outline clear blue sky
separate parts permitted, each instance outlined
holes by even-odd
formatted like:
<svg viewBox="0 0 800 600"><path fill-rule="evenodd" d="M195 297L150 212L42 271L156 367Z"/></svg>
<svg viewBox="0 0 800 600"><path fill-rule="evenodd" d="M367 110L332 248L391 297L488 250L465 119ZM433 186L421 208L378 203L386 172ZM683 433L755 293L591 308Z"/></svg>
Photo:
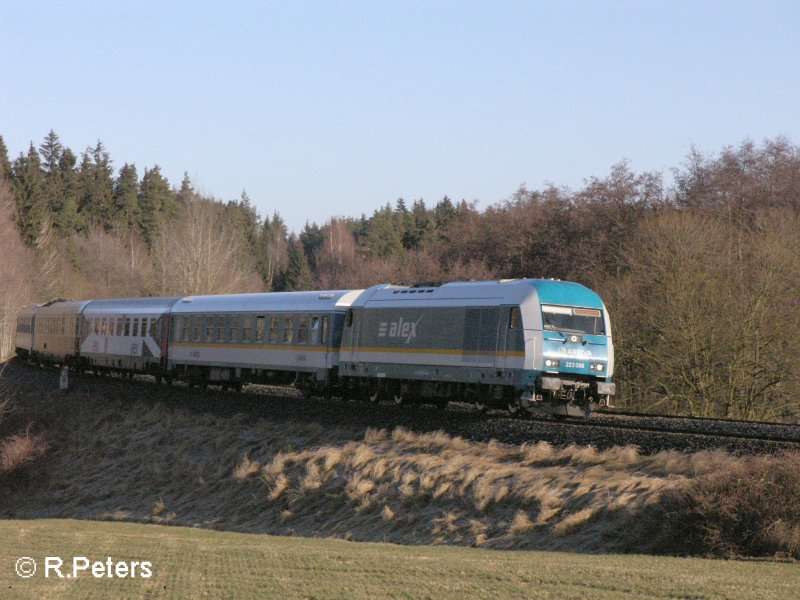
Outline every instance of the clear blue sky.
<svg viewBox="0 0 800 600"><path fill-rule="evenodd" d="M478 200L481 208L508 198L520 184L539 189L547 182L578 188L588 176L605 176L613 163L629 158L633 169L667 171L681 163L693 145L709 153L749 138L757 142L783 134L800 144L800 1L616 2L401 1L251 2L50 1L0 0L0 130L13 158L54 129L65 144L78 153L102 139L118 168L133 161L140 171L157 163L175 187L187 171L199 190L223 200L237 199L245 188L262 215L277 209L295 231L308 219L322 223L335 214L357 216L401 197L435 203L446 194L455 199Z"/></svg>

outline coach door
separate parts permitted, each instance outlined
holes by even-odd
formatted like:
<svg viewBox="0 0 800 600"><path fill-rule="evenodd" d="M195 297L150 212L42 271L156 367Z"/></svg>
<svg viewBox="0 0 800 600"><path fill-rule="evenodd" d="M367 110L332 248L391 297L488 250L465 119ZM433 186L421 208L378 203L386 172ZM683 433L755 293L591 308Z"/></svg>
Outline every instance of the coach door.
<svg viewBox="0 0 800 600"><path fill-rule="evenodd" d="M166 370L168 366L168 352L170 333L171 315L167 313L163 315L161 320L160 337L161 355L160 360L162 368Z"/></svg>

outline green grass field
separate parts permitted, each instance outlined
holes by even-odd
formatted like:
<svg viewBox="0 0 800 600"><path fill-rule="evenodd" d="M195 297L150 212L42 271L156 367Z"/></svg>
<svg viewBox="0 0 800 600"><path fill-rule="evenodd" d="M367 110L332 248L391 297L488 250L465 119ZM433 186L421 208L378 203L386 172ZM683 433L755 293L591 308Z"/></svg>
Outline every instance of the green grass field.
<svg viewBox="0 0 800 600"><path fill-rule="evenodd" d="M0 521L0 598L275 598L483 598L800 598L800 567L796 564L670 558L634 555L597 555L545 552L501 551L439 546L405 546L320 539L241 534L165 526L66 520ZM74 556L83 556L93 561L151 561L153 574L149 579L94 578L88 570L68 580ZM37 560L37 573L24 580L15 573L15 564L21 555ZM65 560L62 580L53 573L44 578L44 556L56 556Z"/></svg>

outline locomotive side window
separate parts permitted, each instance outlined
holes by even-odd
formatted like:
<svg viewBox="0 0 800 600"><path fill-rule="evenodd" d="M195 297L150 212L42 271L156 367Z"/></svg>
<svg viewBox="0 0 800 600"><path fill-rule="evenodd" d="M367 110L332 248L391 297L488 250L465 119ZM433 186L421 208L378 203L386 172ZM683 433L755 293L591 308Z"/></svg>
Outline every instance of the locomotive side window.
<svg viewBox="0 0 800 600"><path fill-rule="evenodd" d="M346 327L352 327L354 315L353 314L353 309L350 309L347 314L346 321Z"/></svg>
<svg viewBox="0 0 800 600"><path fill-rule="evenodd" d="M517 329L520 325L520 312L518 307L511 307L509 313L509 329Z"/></svg>

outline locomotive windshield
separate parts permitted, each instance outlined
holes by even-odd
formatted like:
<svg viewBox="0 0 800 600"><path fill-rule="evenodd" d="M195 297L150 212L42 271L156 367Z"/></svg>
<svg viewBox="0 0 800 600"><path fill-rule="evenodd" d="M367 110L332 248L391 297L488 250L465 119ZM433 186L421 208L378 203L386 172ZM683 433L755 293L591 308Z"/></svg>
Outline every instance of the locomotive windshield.
<svg viewBox="0 0 800 600"><path fill-rule="evenodd" d="M594 335L605 335L604 322L602 316L602 311L598 309L593 309L547 305L543 305L542 309L544 329L551 331L564 331Z"/></svg>

